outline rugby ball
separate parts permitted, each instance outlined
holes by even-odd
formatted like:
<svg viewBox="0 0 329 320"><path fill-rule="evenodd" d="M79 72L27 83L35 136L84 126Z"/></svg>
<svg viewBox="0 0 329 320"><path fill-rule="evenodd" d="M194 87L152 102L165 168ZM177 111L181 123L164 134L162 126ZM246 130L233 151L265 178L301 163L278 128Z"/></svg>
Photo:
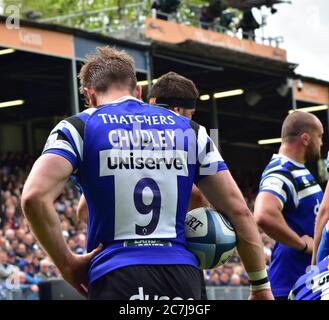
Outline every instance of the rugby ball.
<svg viewBox="0 0 329 320"><path fill-rule="evenodd" d="M185 224L185 235L187 243L187 247L191 252L195 254L198 259L200 269L211 269L219 266L228 261L233 254L236 246L236 234L233 227L224 215L211 208L197 208L187 213Z"/></svg>

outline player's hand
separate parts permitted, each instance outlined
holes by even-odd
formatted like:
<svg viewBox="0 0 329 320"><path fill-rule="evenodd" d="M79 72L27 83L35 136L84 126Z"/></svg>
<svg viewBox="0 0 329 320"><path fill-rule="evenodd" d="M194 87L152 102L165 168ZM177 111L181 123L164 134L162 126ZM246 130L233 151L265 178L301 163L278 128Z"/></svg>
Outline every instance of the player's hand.
<svg viewBox="0 0 329 320"><path fill-rule="evenodd" d="M274 298L271 289L263 289L265 290L254 291L250 291L249 300L274 300Z"/></svg>
<svg viewBox="0 0 329 320"><path fill-rule="evenodd" d="M307 235L303 235L301 238L306 242L308 247L305 253L310 254L314 253L313 252L313 238Z"/></svg>
<svg viewBox="0 0 329 320"><path fill-rule="evenodd" d="M60 269L62 275L64 279L74 287L79 293L85 297L87 297L87 286L88 288L87 277L88 269L90 261L102 250L103 246L101 243L96 249L89 253L81 255L72 254L72 256L68 265Z"/></svg>

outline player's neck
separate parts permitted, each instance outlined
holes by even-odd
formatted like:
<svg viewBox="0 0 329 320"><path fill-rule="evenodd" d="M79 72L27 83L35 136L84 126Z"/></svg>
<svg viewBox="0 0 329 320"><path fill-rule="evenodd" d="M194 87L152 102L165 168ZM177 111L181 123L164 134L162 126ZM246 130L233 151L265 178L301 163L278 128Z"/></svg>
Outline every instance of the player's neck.
<svg viewBox="0 0 329 320"><path fill-rule="evenodd" d="M306 160L305 159L305 153L296 145L294 144L282 143L278 153L281 155L285 156L294 161L303 164L305 164Z"/></svg>
<svg viewBox="0 0 329 320"><path fill-rule="evenodd" d="M103 95L98 95L97 98L97 106L100 106L111 103L112 102L126 96L132 96L132 94L128 91L130 90L111 90L111 91Z"/></svg>

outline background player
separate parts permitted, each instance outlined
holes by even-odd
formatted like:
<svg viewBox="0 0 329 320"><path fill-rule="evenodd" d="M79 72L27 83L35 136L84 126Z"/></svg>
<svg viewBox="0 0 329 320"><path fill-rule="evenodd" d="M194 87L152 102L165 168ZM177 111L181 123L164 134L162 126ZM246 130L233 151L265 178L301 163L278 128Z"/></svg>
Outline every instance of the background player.
<svg viewBox="0 0 329 320"><path fill-rule="evenodd" d="M323 194L320 187L305 166L305 162L319 160L322 143L323 127L318 118L311 114L297 111L287 116L282 125L282 143L278 154L273 156L262 176L258 195L255 202L255 218L261 228L271 237L277 241L272 254L272 260L269 271L269 276L273 292L276 299L287 299L291 288L296 281L305 271L310 264L313 245L313 240L315 216L319 209Z"/></svg>
<svg viewBox="0 0 329 320"><path fill-rule="evenodd" d="M152 87L148 95L149 103L159 105L169 109L192 120L192 118L196 110L196 104L199 93L193 81L174 72L168 72L160 77ZM193 184L191 196L188 211L201 207L210 207L211 205L209 202L196 186L197 185Z"/></svg>
<svg viewBox="0 0 329 320"><path fill-rule="evenodd" d="M328 256L322 260L314 266L310 267L308 272L300 277L295 284L292 289L289 295L289 300L329 300L329 268L328 270L329 262L329 256Z"/></svg>
<svg viewBox="0 0 329 320"><path fill-rule="evenodd" d="M314 238L314 248L312 260L312 267L302 276L297 281L290 292L289 299L294 300L329 300L329 246L329 224L328 220L329 212L329 182L327 185L317 218L316 219L316 224ZM328 158L327 160L327 166L328 164Z"/></svg>
<svg viewBox="0 0 329 320"><path fill-rule="evenodd" d="M26 182L22 196L22 208L36 237L69 283L83 294L83 286L89 285L89 297L93 299L127 299L144 298L145 294L154 298L164 296L172 299L176 297L198 299L201 295L200 275L195 257L185 247L184 222L193 181L197 182L199 187L216 209L226 214L235 228L238 239L237 248L252 283L250 299L272 299L263 256L263 247L256 225L243 197L216 148L204 128L163 108L150 106L133 97L136 87L136 78L133 60L126 53L108 48L98 48L97 53L88 58L80 73L81 86L91 105L95 106L58 124L51 133L44 150L44 154L36 161ZM60 193L72 173L77 173L87 202L89 211L88 244L88 254L79 256L72 253L66 245L53 203ZM195 145L194 150L186 150L185 138L185 132ZM169 157L173 154L169 162L160 157ZM142 148L152 145L156 150ZM187 161L191 157L198 161ZM134 144L138 149L131 149Z"/></svg>

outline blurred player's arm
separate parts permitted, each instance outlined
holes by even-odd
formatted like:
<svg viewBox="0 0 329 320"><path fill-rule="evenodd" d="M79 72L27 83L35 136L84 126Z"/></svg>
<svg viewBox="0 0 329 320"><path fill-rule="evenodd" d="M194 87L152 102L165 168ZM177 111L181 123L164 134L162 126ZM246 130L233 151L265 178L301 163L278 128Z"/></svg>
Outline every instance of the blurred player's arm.
<svg viewBox="0 0 329 320"><path fill-rule="evenodd" d="M88 224L88 209L87 205L86 200L83 194L82 194L79 201L77 209L77 217L81 220L87 224Z"/></svg>
<svg viewBox="0 0 329 320"><path fill-rule="evenodd" d="M223 170L211 175L207 176L200 180L198 186L216 210L225 214L231 222L235 229L237 236L237 249L250 279L250 275L263 274L267 280L267 276L262 241L255 222L251 213L247 206L242 194L228 170ZM270 289L266 288L258 291L251 291L250 299L272 299L273 297Z"/></svg>
<svg viewBox="0 0 329 320"><path fill-rule="evenodd" d="M194 183L193 185L191 195L189 203L189 207L188 211L190 211L197 208L204 207L211 207L211 205L209 202L199 189Z"/></svg>
<svg viewBox="0 0 329 320"><path fill-rule="evenodd" d="M82 294L86 294L81 285L86 286L87 280L87 269L89 262L99 251L100 247L88 254L79 256L72 253L69 249L64 239L58 215L54 207L54 202L62 191L71 174L73 169L71 163L63 157L55 154L43 154L35 163L28 177L23 190L21 203L24 215L26 216L32 231L42 246L52 259L66 280Z"/></svg>
<svg viewBox="0 0 329 320"><path fill-rule="evenodd" d="M316 259L317 253L321 239L322 235L322 231L326 223L328 222L329 218L329 183L327 183L327 184L323 198L322 202L321 203L318 215L317 214L316 219L314 237L313 253L312 260L312 265L316 265Z"/></svg>
<svg viewBox="0 0 329 320"><path fill-rule="evenodd" d="M262 228L265 233L275 240L287 246L297 250L301 251L305 248L307 243L307 249L305 252L312 255L313 243L313 239L305 234L301 237L289 227L284 218L282 212L282 204L275 195L269 192L260 192L257 197L255 203L254 214L257 224Z"/></svg>

